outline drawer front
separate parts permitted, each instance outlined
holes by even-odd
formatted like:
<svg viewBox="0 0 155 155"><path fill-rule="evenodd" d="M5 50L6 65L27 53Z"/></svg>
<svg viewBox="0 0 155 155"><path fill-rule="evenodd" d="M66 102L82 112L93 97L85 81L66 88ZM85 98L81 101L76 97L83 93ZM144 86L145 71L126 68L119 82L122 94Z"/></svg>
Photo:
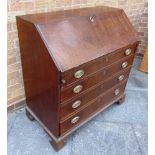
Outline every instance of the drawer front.
<svg viewBox="0 0 155 155"><path fill-rule="evenodd" d="M73 114L76 111L78 111L82 109L89 104L89 102L96 98L96 97L100 95L104 92L113 87L117 84L118 84L128 78L131 67L128 67L128 68L116 74L111 78L109 80L109 78L99 85L95 87L87 92L73 99L67 103L61 105L61 109L60 111L61 115L61 119L65 118L63 117L68 117L68 116Z"/></svg>
<svg viewBox="0 0 155 155"><path fill-rule="evenodd" d="M110 54L108 54L105 56L101 57L86 64L82 65L81 66L71 70L63 73L62 76L62 86L64 87L76 81L78 81L83 78L86 77L91 74L99 70L104 66L105 67L113 63L114 62L119 60L130 55L135 53L136 48L136 44L135 44L131 46L127 46L127 47L120 50L118 50Z"/></svg>
<svg viewBox="0 0 155 155"><path fill-rule="evenodd" d="M103 81L108 78L112 76L121 70L122 70L127 67L132 65L133 61L134 55L132 55L128 57L123 59L118 62L114 63L110 66L84 79L83 80L76 83L75 83L69 87L61 89L61 102L63 102L82 93L86 90L97 84L102 81Z"/></svg>
<svg viewBox="0 0 155 155"><path fill-rule="evenodd" d="M60 134L62 135L74 128L78 126L81 123L86 120L98 111L105 107L112 102L119 98L119 96L123 94L126 84L127 80L125 80L125 81L120 84L119 84L111 89L94 100L93 100L91 104L90 104L85 108L81 111L77 113L73 116L61 122L60 123Z"/></svg>

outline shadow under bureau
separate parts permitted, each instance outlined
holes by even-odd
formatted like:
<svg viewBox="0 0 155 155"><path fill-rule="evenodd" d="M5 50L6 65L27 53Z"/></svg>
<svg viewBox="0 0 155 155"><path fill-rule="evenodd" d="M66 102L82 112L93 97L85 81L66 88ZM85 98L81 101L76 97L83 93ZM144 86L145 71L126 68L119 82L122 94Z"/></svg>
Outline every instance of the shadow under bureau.
<svg viewBox="0 0 155 155"><path fill-rule="evenodd" d="M27 106L26 107L26 114L30 120L37 120L52 139L51 143L56 150L61 149L64 145L67 137L73 132L85 123L101 112L109 106L116 102L121 104L124 100L125 96L124 92L135 54L136 49L139 42L135 31L126 15L122 9L101 6L99 7L95 7L45 13L17 16L17 24L20 47L24 83Z"/></svg>

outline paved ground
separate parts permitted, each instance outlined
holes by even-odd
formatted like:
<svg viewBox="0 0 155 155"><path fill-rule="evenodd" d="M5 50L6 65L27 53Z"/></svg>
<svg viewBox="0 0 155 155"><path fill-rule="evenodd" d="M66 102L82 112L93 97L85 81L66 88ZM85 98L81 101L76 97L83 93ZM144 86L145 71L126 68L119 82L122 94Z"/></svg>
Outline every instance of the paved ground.
<svg viewBox="0 0 155 155"><path fill-rule="evenodd" d="M54 151L49 142L49 138L37 122L30 122L25 115L25 110L23 109L17 112L8 115L8 155L147 155L147 91L147 74L142 73L135 69L139 65L139 60L137 59L130 75L126 90L126 94L127 94L125 103L119 106L115 104L110 107L106 110L100 114L91 121L82 127L77 131L68 139L68 143L63 149L58 152Z"/></svg>

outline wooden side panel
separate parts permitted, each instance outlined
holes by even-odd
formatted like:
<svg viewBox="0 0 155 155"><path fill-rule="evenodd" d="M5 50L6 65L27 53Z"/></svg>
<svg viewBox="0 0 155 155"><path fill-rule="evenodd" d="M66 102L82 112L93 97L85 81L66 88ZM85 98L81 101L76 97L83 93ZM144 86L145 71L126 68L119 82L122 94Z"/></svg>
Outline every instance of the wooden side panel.
<svg viewBox="0 0 155 155"><path fill-rule="evenodd" d="M144 56L141 63L139 70L143 72L146 72L147 74L148 70L148 49L146 49L145 52Z"/></svg>
<svg viewBox="0 0 155 155"><path fill-rule="evenodd" d="M21 57L23 72L24 83L25 89L26 99L27 105L40 120L54 135L58 137L59 135L58 122L59 106L58 108L59 98L59 89L60 87L59 82L60 78L60 74L50 56L47 49L36 28L35 25L34 25L23 20L19 17L17 17L17 23L18 31L20 46Z"/></svg>

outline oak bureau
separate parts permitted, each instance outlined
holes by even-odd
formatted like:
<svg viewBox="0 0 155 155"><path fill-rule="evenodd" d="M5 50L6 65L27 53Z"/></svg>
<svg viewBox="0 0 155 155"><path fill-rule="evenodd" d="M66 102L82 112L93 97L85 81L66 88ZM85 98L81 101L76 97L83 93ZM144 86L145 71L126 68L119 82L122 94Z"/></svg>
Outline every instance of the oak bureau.
<svg viewBox="0 0 155 155"><path fill-rule="evenodd" d="M51 143L56 150L61 149L64 145L68 136L74 131L108 107L114 103L123 103L125 96L125 88L129 75L135 54L136 49L139 42L137 34L123 10L109 7L100 6L98 7L94 7L70 10L54 12L26 15L16 17L20 47L21 58L25 91L27 105L26 108L26 114L30 120L37 120L48 134L51 138Z"/></svg>

